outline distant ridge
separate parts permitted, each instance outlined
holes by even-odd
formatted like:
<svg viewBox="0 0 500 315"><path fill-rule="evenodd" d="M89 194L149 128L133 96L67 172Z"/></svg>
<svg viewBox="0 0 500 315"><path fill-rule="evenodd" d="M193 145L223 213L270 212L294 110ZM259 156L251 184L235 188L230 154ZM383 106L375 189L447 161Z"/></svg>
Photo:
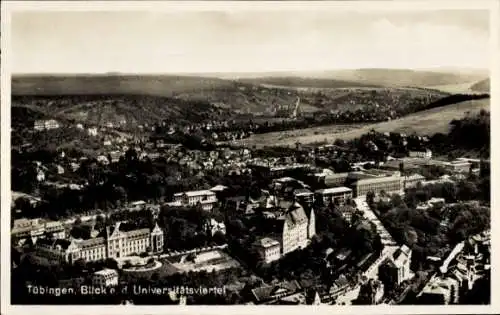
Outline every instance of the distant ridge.
<svg viewBox="0 0 500 315"><path fill-rule="evenodd" d="M470 88L472 91L481 92L490 92L490 79L488 78L483 80L482 80L472 85Z"/></svg>

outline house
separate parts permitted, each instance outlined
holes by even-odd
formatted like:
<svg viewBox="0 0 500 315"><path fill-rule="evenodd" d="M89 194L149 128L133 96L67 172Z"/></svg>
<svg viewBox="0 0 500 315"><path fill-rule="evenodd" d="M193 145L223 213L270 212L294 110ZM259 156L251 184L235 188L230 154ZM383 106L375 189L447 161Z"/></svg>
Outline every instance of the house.
<svg viewBox="0 0 500 315"><path fill-rule="evenodd" d="M418 183L425 181L425 177L419 174L413 174L411 175L402 177L403 183L403 187L406 189L416 187Z"/></svg>
<svg viewBox="0 0 500 315"><path fill-rule="evenodd" d="M178 193L174 194L173 205L182 206L195 206L200 204L203 210L207 210L208 211L212 210L214 206L217 202L217 198L215 192L208 190L199 190L197 191L190 191Z"/></svg>
<svg viewBox="0 0 500 315"><path fill-rule="evenodd" d="M432 151L428 149L421 151L409 151L409 157L415 158L419 158L430 159L432 158Z"/></svg>
<svg viewBox="0 0 500 315"><path fill-rule="evenodd" d="M302 291L300 284L296 281L284 281L274 285L267 285L253 289L252 294L255 304L274 304L278 301L296 294Z"/></svg>
<svg viewBox="0 0 500 315"><path fill-rule="evenodd" d="M281 255L281 246L279 242L273 239L268 237L264 237L253 244L253 245L259 254L262 260L267 263L280 259Z"/></svg>
<svg viewBox="0 0 500 315"><path fill-rule="evenodd" d="M98 129L95 127L90 127L92 128L88 128L87 131L88 135L91 136L97 136L98 134Z"/></svg>
<svg viewBox="0 0 500 315"><path fill-rule="evenodd" d="M53 119L49 119L51 120L38 120L34 122L34 130L36 131L51 130L60 128L60 126L59 122Z"/></svg>
<svg viewBox="0 0 500 315"><path fill-rule="evenodd" d="M108 158L105 156L103 155L101 155L97 157L97 162L103 165L108 165L110 163Z"/></svg>
<svg viewBox="0 0 500 315"><path fill-rule="evenodd" d="M221 233L225 235L226 233L226 227L224 223L223 222L219 222L212 218L205 222L204 229L212 236L216 234L217 232Z"/></svg>
<svg viewBox="0 0 500 315"><path fill-rule="evenodd" d="M95 272L92 276L92 285L96 287L110 287L117 286L118 284L118 273L116 270L112 269L106 269Z"/></svg>
<svg viewBox="0 0 500 315"><path fill-rule="evenodd" d="M347 223L351 224L353 217L357 210L356 208L350 205L341 205L335 208L341 213L341 214L343 218Z"/></svg>
<svg viewBox="0 0 500 315"><path fill-rule="evenodd" d="M456 304L459 299L459 284L457 280L452 278L433 277L427 284L424 288L417 296L418 300L423 304L435 305L439 304L440 305Z"/></svg>
<svg viewBox="0 0 500 315"><path fill-rule="evenodd" d="M379 278L387 285L392 285L396 284L398 285L405 280L409 279L413 276L410 268L412 251L408 246L404 245L395 251L393 255L388 257L385 262L380 265L379 270Z"/></svg>
<svg viewBox="0 0 500 315"><path fill-rule="evenodd" d="M339 204L345 204L347 200L351 199L353 195L352 189L345 187L336 187L334 188L320 189L315 191L316 199L321 200L324 205L329 205L330 203Z"/></svg>
<svg viewBox="0 0 500 315"><path fill-rule="evenodd" d="M38 182L42 182L45 181L45 172L41 170L39 170L37 171L37 175L36 177Z"/></svg>

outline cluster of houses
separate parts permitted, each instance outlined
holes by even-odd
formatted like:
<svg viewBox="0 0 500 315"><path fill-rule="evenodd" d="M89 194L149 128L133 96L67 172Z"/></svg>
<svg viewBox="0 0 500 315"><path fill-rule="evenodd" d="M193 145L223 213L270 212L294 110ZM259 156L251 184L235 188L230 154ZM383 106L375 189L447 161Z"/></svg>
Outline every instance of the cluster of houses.
<svg viewBox="0 0 500 315"><path fill-rule="evenodd" d="M443 261L436 274L434 274L422 290L418 295L419 300L424 304L456 304L460 302L461 295L465 292L469 291L473 288L476 281L482 278L490 271L491 265L490 252L491 254L490 231L485 231L470 238L456 245L447 258Z"/></svg>

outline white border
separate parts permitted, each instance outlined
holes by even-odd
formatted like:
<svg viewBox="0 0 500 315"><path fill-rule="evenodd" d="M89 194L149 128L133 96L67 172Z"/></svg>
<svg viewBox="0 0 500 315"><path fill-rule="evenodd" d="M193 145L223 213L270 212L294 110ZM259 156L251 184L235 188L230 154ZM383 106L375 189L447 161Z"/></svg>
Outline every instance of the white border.
<svg viewBox="0 0 500 315"><path fill-rule="evenodd" d="M59 313L70 314L90 313L95 314L162 314L166 313L181 314L219 314L225 311L238 314L252 314L276 311L292 314L301 314L305 311L328 313L358 314L362 313L379 314L435 314L500 313L499 291L500 285L500 277L492 276L492 294L490 306L321 306L317 307L305 306L188 306L184 307L172 306L10 306L10 125L10 45L10 16L13 11L113 11L210 11L223 10L227 11L290 10L294 11L334 9L336 11L347 10L370 11L432 11L442 9L489 9L491 13L490 38L491 89L491 118L493 122L499 116L493 105L500 101L499 52L500 35L499 24L500 5L498 0L429 0L425 1L415 0L400 0L396 1L277 1L262 2L240 1L233 2L213 1L166 2L150 1L89 1L81 2L59 1L2 1L1 8L1 151L1 245L2 252L1 259L1 314L55 314ZM498 153L492 149L499 146L498 129L492 124L492 138L491 161L495 161ZM492 227L498 221L499 213L495 209L499 201L495 193L492 194ZM500 175L495 163L492 163L492 193L497 187L495 179ZM494 275L499 255L493 249L492 258ZM492 234L492 244L496 245L499 233L493 227Z"/></svg>

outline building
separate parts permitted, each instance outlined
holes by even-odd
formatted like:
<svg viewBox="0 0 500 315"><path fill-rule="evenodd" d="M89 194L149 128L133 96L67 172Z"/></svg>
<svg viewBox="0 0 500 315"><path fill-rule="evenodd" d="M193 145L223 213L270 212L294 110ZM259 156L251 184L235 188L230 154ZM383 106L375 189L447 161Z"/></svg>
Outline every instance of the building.
<svg viewBox="0 0 500 315"><path fill-rule="evenodd" d="M417 296L419 302L423 304L436 305L441 305L456 304L459 300L459 283L457 279L449 278L433 277L427 284L424 288Z"/></svg>
<svg viewBox="0 0 500 315"><path fill-rule="evenodd" d="M248 165L248 166L253 174L258 174L263 177L270 178L274 178L285 177L293 175L298 172L302 172L302 173L306 174L312 169L311 165L307 164L293 163L285 165L279 165L271 166L265 163L258 164L254 163Z"/></svg>
<svg viewBox="0 0 500 315"><path fill-rule="evenodd" d="M41 238L37 241L33 257L41 264L46 264L73 263L80 259L87 261L100 261L109 258L119 258L150 251L158 253L163 251L164 239L164 234L157 224L152 230L148 228L139 229L135 229L120 223L114 225L112 230L108 227L96 236L89 239L57 239Z"/></svg>
<svg viewBox="0 0 500 315"><path fill-rule="evenodd" d="M390 176L369 178L360 179L355 181L351 186L353 190L355 197L359 197L366 196L367 193L371 191L378 195L383 191L389 194L401 193L402 189L402 183L400 175L394 175Z"/></svg>
<svg viewBox="0 0 500 315"><path fill-rule="evenodd" d="M336 187L345 185L345 183L348 177L349 173L334 173L332 174L328 174L321 176L320 177L320 181L323 181L327 188L328 187Z"/></svg>
<svg viewBox="0 0 500 315"><path fill-rule="evenodd" d="M350 205L341 205L337 207L337 209L341 214L345 221L351 224L353 217L357 210L356 208Z"/></svg>
<svg viewBox="0 0 500 315"><path fill-rule="evenodd" d="M405 280L409 279L413 276L410 268L412 251L408 246L404 245L396 250L392 256L388 257L384 263L380 265L379 270L379 278L387 285L398 285Z"/></svg>
<svg viewBox="0 0 500 315"><path fill-rule="evenodd" d="M313 205L314 201L314 195L310 190L306 189L295 189L293 193L294 197L294 200L298 202L300 204L310 207Z"/></svg>
<svg viewBox="0 0 500 315"><path fill-rule="evenodd" d="M88 128L87 131L89 136L97 136L98 134L98 129L95 127L90 127L92 128Z"/></svg>
<svg viewBox="0 0 500 315"><path fill-rule="evenodd" d="M329 205L330 203L339 204L345 204L347 200L352 199L353 196L352 189L345 187L336 187L332 188L322 189L315 191L316 199L321 200L324 205Z"/></svg>
<svg viewBox="0 0 500 315"><path fill-rule="evenodd" d="M281 255L281 247L279 242L275 240L268 237L264 237L254 243L254 246L263 261L267 263L280 259Z"/></svg>
<svg viewBox="0 0 500 315"><path fill-rule="evenodd" d="M309 244L309 240L315 235L315 223L314 210L311 209L308 217L303 207L295 201L288 209L285 214L281 218L283 221L282 240L282 254L284 255L297 249L304 248Z"/></svg>
<svg viewBox="0 0 500 315"><path fill-rule="evenodd" d="M216 193L212 191L208 190L201 190L197 191L190 191L178 193L174 194L174 200L173 204L179 206L195 206L201 204L202 208L207 211L212 210L217 201Z"/></svg>
<svg viewBox="0 0 500 315"><path fill-rule="evenodd" d="M45 222L40 219L19 219L14 221L13 227L11 230L11 234L14 239L20 243L24 243L27 239L31 239L32 242L35 243L39 237L45 236L49 236L50 239L64 239L66 236L66 231L62 223L58 221L49 221Z"/></svg>
<svg viewBox="0 0 500 315"><path fill-rule="evenodd" d="M252 290L253 299L255 304L274 304L278 301L287 297L293 296L298 293L302 293L303 290L299 282L295 280L290 282L286 281L282 282L275 285L265 285L261 287L256 288Z"/></svg>
<svg viewBox="0 0 500 315"><path fill-rule="evenodd" d="M422 183L426 178L423 176L419 174L413 174L411 175L402 177L403 185L404 189L412 188L417 186L418 183Z"/></svg>
<svg viewBox="0 0 500 315"><path fill-rule="evenodd" d="M416 158L420 158L431 159L432 157L432 151L428 149L421 151L409 151L409 157Z"/></svg>
<svg viewBox="0 0 500 315"><path fill-rule="evenodd" d="M96 287L110 287L117 286L118 284L118 273L116 270L112 269L106 269L95 272L92 277L92 285Z"/></svg>
<svg viewBox="0 0 500 315"><path fill-rule="evenodd" d="M52 119L50 120L38 120L34 122L34 130L36 131L40 131L56 129L60 128L60 125L58 121Z"/></svg>
<svg viewBox="0 0 500 315"><path fill-rule="evenodd" d="M446 162L445 168L446 168L452 172L459 173L465 173L470 171L471 167L472 164L470 162L461 160L454 160L454 161L447 163Z"/></svg>
<svg viewBox="0 0 500 315"><path fill-rule="evenodd" d="M204 225L205 230L212 236L216 233L218 232L224 234L225 236L226 232L226 227L224 223L223 222L219 222L212 218L208 220L207 220Z"/></svg>

